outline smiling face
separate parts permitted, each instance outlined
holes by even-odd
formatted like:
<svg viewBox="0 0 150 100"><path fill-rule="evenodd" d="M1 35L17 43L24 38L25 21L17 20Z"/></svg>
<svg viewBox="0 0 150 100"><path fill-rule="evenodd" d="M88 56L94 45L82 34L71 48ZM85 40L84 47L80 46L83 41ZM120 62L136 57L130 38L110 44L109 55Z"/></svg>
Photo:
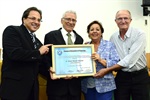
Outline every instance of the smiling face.
<svg viewBox="0 0 150 100"><path fill-rule="evenodd" d="M74 31L73 30L76 24L76 14L72 13L73 12L69 12L65 14L65 15L61 20L62 25L64 29L68 32Z"/></svg>
<svg viewBox="0 0 150 100"><path fill-rule="evenodd" d="M95 23L96 24L92 24L89 30L89 37L93 40L100 40L101 36L102 38L102 33L101 29L99 25Z"/></svg>
<svg viewBox="0 0 150 100"><path fill-rule="evenodd" d="M29 13L28 17L27 18L23 18L23 23L24 25L29 31L34 32L38 30L40 26L41 20L41 16L39 12L37 11L31 10Z"/></svg>
<svg viewBox="0 0 150 100"><path fill-rule="evenodd" d="M131 22L132 21L130 12L126 10L121 10L117 12L115 21L121 32L122 31L127 31Z"/></svg>

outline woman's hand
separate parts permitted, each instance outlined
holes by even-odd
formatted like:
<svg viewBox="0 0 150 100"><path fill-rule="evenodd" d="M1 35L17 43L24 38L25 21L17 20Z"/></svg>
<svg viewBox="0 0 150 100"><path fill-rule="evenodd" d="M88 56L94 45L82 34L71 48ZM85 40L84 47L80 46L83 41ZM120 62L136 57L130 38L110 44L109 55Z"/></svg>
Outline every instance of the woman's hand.
<svg viewBox="0 0 150 100"><path fill-rule="evenodd" d="M100 59L101 60L100 56L98 55L100 54L95 53L97 52L94 52L91 57L92 57L93 60L99 60Z"/></svg>
<svg viewBox="0 0 150 100"><path fill-rule="evenodd" d="M95 53L92 54L92 59L96 61L96 60L100 63L105 67L106 67L107 63L107 61L106 60L101 58L100 55L95 52Z"/></svg>

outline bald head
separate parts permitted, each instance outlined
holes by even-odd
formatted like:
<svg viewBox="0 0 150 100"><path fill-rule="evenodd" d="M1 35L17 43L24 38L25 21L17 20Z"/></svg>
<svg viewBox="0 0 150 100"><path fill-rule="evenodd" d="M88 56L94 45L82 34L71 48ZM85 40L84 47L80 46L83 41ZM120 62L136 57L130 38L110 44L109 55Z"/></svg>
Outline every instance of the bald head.
<svg viewBox="0 0 150 100"><path fill-rule="evenodd" d="M119 10L116 14L116 19L119 15L120 17L120 14L124 14L129 16L129 18L133 19L131 18L131 14L129 10Z"/></svg>

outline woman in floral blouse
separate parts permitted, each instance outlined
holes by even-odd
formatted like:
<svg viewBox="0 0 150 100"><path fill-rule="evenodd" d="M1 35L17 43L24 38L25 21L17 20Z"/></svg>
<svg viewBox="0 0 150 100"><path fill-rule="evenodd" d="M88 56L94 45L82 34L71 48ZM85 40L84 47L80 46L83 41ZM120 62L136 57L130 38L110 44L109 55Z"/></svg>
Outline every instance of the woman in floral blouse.
<svg viewBox="0 0 150 100"><path fill-rule="evenodd" d="M119 57L118 55L115 47L114 44L109 41L105 40L103 40L103 34L104 30L103 27L100 22L96 21L92 21L87 27L87 31L88 35L91 40L92 41L85 43L88 44L94 44L95 53L92 54L92 59L94 59L96 63L96 73L93 77L89 77L83 78L81 85L82 85L82 90L85 97L85 100L112 100L113 94L114 89L116 89L116 87L113 74L111 73L106 74L104 77L102 77L99 75L99 71L100 73L101 69L105 69L109 67L110 67L115 64L119 61Z"/></svg>

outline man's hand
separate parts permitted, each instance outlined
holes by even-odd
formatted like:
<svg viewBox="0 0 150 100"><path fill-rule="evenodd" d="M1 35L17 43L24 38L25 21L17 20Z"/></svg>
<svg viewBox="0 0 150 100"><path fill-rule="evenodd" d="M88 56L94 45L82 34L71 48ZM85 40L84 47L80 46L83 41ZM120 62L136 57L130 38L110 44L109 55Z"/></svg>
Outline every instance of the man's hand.
<svg viewBox="0 0 150 100"><path fill-rule="evenodd" d="M39 50L41 55L46 54L49 52L49 46L52 46L54 44L46 44L48 45L44 45L39 48Z"/></svg>
<svg viewBox="0 0 150 100"><path fill-rule="evenodd" d="M51 79L53 80L60 79L60 77L56 78L53 77L53 75L55 72L52 67L50 67L49 71ZM68 80L66 79L78 78L77 76L68 75L62 78L65 79Z"/></svg>
<svg viewBox="0 0 150 100"><path fill-rule="evenodd" d="M52 80L61 79L59 78L54 78L53 75L55 72L52 67L50 67L49 72L50 76Z"/></svg>
<svg viewBox="0 0 150 100"><path fill-rule="evenodd" d="M110 72L108 70L107 68L104 68L100 70L94 75L94 77L99 78L105 77L103 76Z"/></svg>
<svg viewBox="0 0 150 100"><path fill-rule="evenodd" d="M74 77L71 75L67 75L67 76L62 79L72 79Z"/></svg>

